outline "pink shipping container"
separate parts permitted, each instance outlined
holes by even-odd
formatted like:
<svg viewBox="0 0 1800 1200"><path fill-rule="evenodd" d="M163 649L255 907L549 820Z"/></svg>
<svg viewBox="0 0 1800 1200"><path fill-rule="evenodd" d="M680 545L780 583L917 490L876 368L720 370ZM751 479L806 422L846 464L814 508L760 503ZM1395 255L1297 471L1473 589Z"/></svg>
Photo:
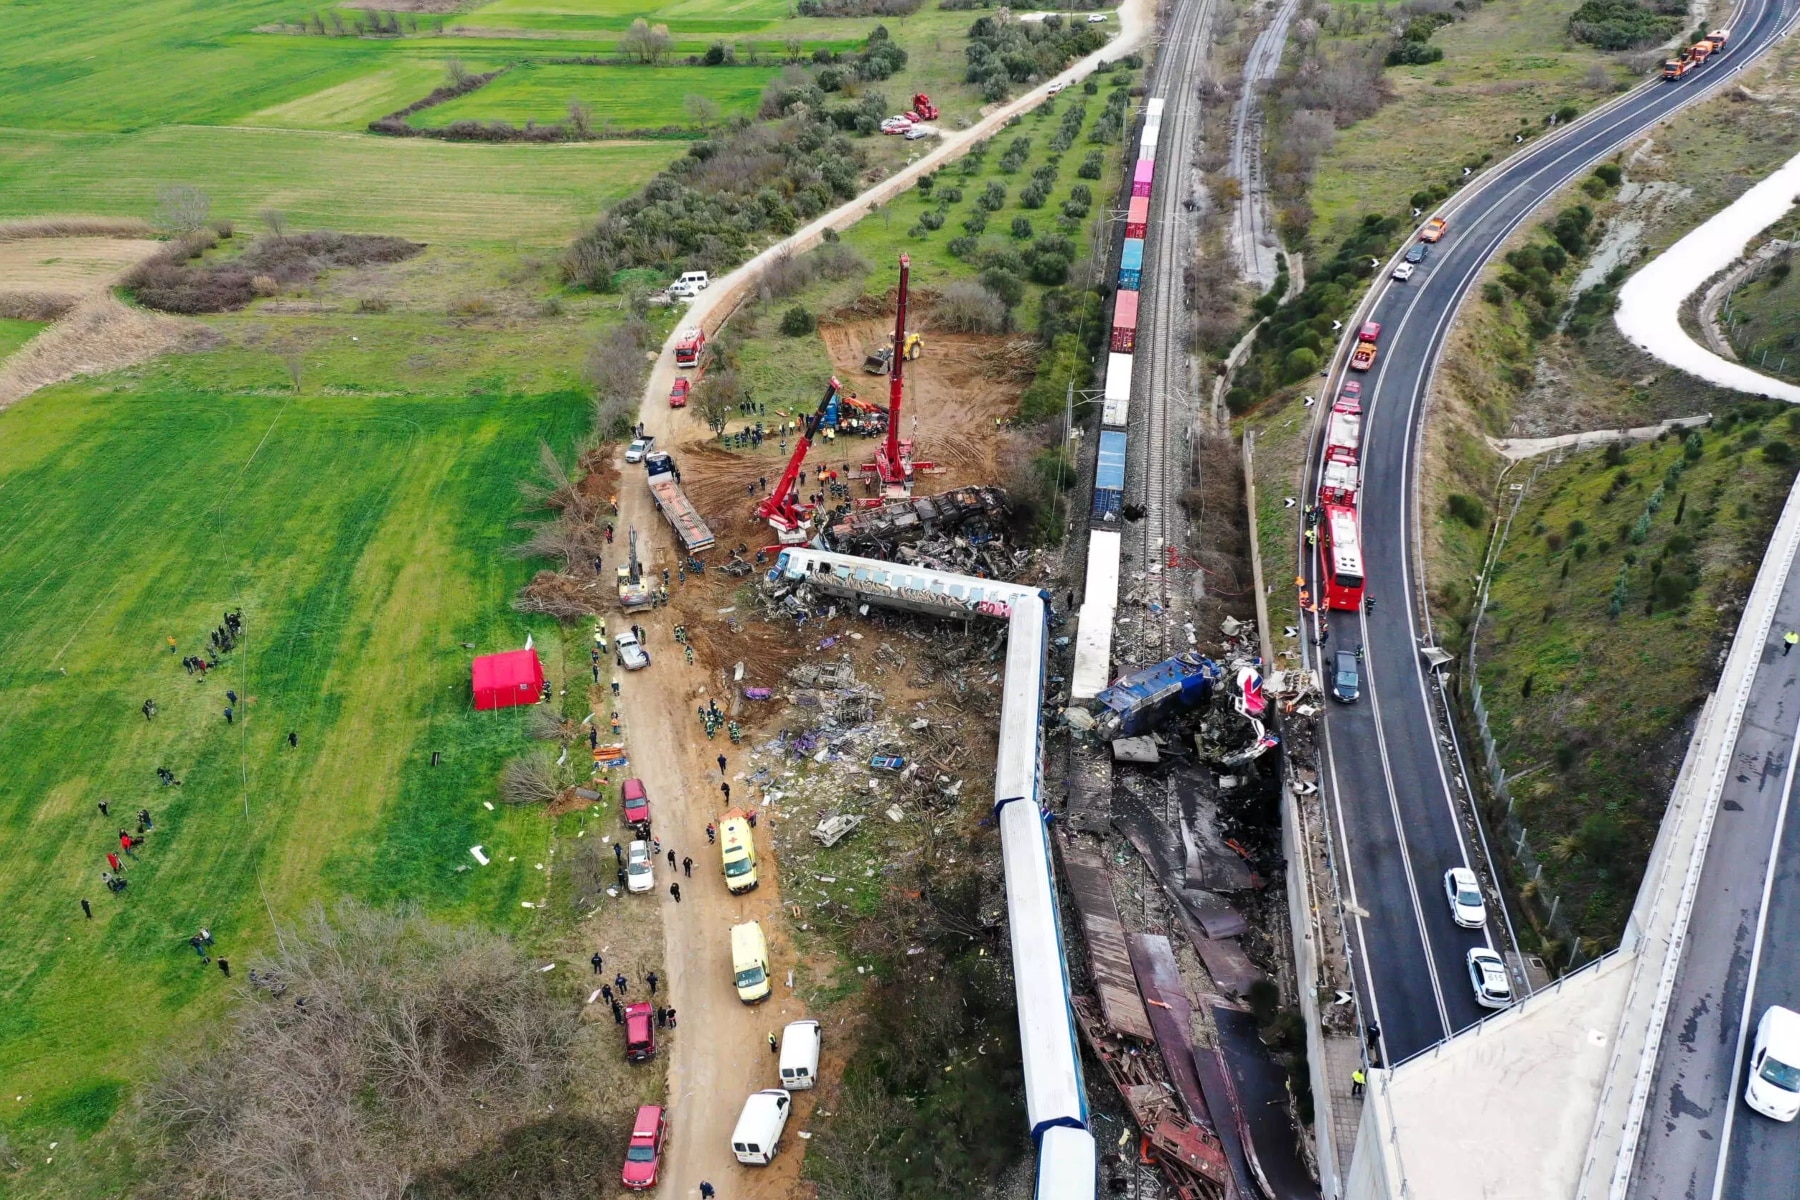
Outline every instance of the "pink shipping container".
<svg viewBox="0 0 1800 1200"><path fill-rule="evenodd" d="M1144 238L1147 234L1147 227L1149 198L1134 196L1129 202L1125 238Z"/></svg>
<svg viewBox="0 0 1800 1200"><path fill-rule="evenodd" d="M1154 174L1154 160L1141 159L1137 161L1133 178L1132 191L1132 198L1150 197Z"/></svg>
<svg viewBox="0 0 1800 1200"><path fill-rule="evenodd" d="M1110 348L1113 353L1129 353L1134 350L1136 329L1138 321L1139 293L1130 291L1120 291L1115 294L1115 304Z"/></svg>

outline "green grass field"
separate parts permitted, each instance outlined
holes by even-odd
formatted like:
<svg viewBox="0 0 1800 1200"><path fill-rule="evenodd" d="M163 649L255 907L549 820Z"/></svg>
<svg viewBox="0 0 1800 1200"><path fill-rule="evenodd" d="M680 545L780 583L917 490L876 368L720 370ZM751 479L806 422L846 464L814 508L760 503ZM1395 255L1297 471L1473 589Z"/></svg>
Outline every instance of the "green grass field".
<svg viewBox="0 0 1800 1200"><path fill-rule="evenodd" d="M1463 160L1491 153L1497 160L1515 147L1514 134L1542 132L1544 118L1568 102L1584 111L1603 101L1625 74L1608 56L1566 38L1567 19L1581 0L1493 0L1459 22L1438 30L1431 42L1444 50L1444 60L1430 65L1387 68L1383 78L1396 94L1378 113L1339 133L1332 148L1320 159L1310 202L1315 210L1314 239L1333 245L1364 213L1401 210L1415 191L1459 177ZM1609 83L1604 92L1585 85L1585 77L1598 64Z"/></svg>
<svg viewBox="0 0 1800 1200"><path fill-rule="evenodd" d="M160 188L171 183L199 184L212 196L214 214L250 223L269 206L286 212L296 228L330 228L369 233L394 233L428 241L560 245L600 209L637 189L681 148L665 143L530 145L472 145L307 131L177 126L136 134L43 135L0 130L0 216L72 212L143 216L154 208Z"/></svg>
<svg viewBox="0 0 1800 1200"><path fill-rule="evenodd" d="M505 121L522 127L530 119L546 125L564 120L571 100L580 100L591 108L596 128L655 129L668 125L691 126L695 123L685 107L688 96L700 96L716 105L721 118L754 117L765 85L781 70L775 67L666 67L662 68L521 64L482 89L412 116L411 125L437 128L458 120Z"/></svg>
<svg viewBox="0 0 1800 1200"><path fill-rule="evenodd" d="M44 323L14 319L0 319L0 359L4 359L33 337L44 327Z"/></svg>
<svg viewBox="0 0 1800 1200"><path fill-rule="evenodd" d="M0 834L13 852L0 892L10 927L0 952L0 1065L15 1096L0 1124L12 1137L94 1132L156 1057L179 1049L196 1023L222 1009L230 988L184 942L198 925L211 927L221 952L245 966L270 940L271 921L345 892L517 928L535 917L519 904L548 890L536 870L551 829L540 813L485 808L500 760L521 746L520 716L470 711L466 641L484 650L519 646L530 626L505 601L530 568L503 556L520 503L514 483L535 461L539 436L566 447L587 419L579 392L516 394L477 384L459 392L384 396L254 394L181 382L195 360L136 379L54 389L0 416L0 599L10 616L0 636L0 735L8 768L0 782ZM225 607L245 610L246 642L202 683L187 675L164 639L197 653ZM98 879L119 828L144 804L156 822L123 896L109 895ZM227 688L239 693L237 724L223 721ZM467 847L485 844L494 865L476 869ZM159 786L155 767L169 766L185 785ZM160 707L154 722L138 711L147 696Z"/></svg>

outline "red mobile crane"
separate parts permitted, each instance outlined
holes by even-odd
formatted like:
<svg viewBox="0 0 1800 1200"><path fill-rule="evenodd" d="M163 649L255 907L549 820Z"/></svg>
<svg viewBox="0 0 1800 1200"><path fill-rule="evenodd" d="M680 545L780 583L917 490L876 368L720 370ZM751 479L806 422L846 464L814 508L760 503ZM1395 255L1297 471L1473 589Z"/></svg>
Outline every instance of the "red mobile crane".
<svg viewBox="0 0 1800 1200"><path fill-rule="evenodd" d="M898 499L910 496L914 482L913 439L900 437L900 415L902 404L905 355L901 349L906 345L907 311L909 292L910 257L903 253L899 259L899 277L894 345L889 365L890 385L887 428L884 442L877 448L874 463L863 465L864 472L872 471L879 477L884 499ZM923 469L932 464L915 464Z"/></svg>
<svg viewBox="0 0 1800 1200"><path fill-rule="evenodd" d="M804 421L798 441L787 465L774 490L756 506L755 514L777 531L779 543L789 545L806 542L808 524L813 513L813 506L796 500L795 487L798 475L813 438L821 428L828 409L837 398L842 385L833 376L814 414Z"/></svg>

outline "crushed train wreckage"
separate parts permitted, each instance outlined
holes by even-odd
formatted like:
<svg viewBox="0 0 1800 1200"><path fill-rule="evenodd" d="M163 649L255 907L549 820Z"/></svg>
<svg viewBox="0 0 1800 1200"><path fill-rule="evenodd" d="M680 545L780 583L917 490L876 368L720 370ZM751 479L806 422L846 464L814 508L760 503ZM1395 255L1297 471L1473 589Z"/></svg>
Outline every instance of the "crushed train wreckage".
<svg viewBox="0 0 1800 1200"><path fill-rule="evenodd" d="M842 553L893 560L907 561L900 549L930 538L947 539L953 536L970 546L980 546L998 538L1009 511L1005 490L986 486L967 486L932 496L914 496L868 508L854 509L828 527L824 539L825 547ZM938 569L964 570L963 564L945 565Z"/></svg>

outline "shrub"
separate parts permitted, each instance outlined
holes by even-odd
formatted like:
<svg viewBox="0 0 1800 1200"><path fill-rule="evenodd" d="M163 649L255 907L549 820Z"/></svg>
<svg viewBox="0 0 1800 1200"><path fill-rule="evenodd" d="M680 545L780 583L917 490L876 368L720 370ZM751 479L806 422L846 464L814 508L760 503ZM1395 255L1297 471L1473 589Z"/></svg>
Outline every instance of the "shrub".
<svg viewBox="0 0 1800 1200"><path fill-rule="evenodd" d="M1486 521L1485 508L1479 500L1472 496L1458 493L1449 496L1447 503L1448 512L1452 518L1473 529L1481 529Z"/></svg>
<svg viewBox="0 0 1800 1200"><path fill-rule="evenodd" d="M934 321L947 330L966 333L995 333L1003 331L1008 323L1008 307L1001 297L980 283L964 280L948 284L940 294L933 308Z"/></svg>
<svg viewBox="0 0 1800 1200"><path fill-rule="evenodd" d="M1006 186L997 181L990 181L975 202L979 208L988 211L996 211L1005 205L1007 193Z"/></svg>
<svg viewBox="0 0 1800 1200"><path fill-rule="evenodd" d="M1042 185L1034 181L1021 191L1019 199L1020 204L1023 208L1034 210L1042 208L1048 198L1048 190Z"/></svg>
<svg viewBox="0 0 1800 1200"><path fill-rule="evenodd" d="M1028 270L1033 281L1047 286L1056 287L1067 282L1071 263L1071 258L1040 245L1034 249L1028 260Z"/></svg>
<svg viewBox="0 0 1800 1200"><path fill-rule="evenodd" d="M1682 18L1658 13L1635 0L1587 0L1569 18L1568 27L1571 38L1603 50L1620 51L1654 46L1668 39L1680 28Z"/></svg>
<svg viewBox="0 0 1800 1200"><path fill-rule="evenodd" d="M1762 453L1766 461L1776 464L1783 465L1793 462L1795 456L1792 446L1785 441L1771 441L1762 447Z"/></svg>
<svg viewBox="0 0 1800 1200"><path fill-rule="evenodd" d="M937 196L940 203L947 204L953 204L960 203L964 197L964 193L962 187L950 187L938 191Z"/></svg>
<svg viewBox="0 0 1800 1200"><path fill-rule="evenodd" d="M997 266L992 266L983 271L980 277L981 286L999 297L1008 309L1015 307L1023 297L1024 289L1022 281L1013 273Z"/></svg>
<svg viewBox="0 0 1800 1200"><path fill-rule="evenodd" d="M945 217L941 212L933 211L926 211L919 216L919 224L929 230L937 230L942 228L945 223Z"/></svg>
<svg viewBox="0 0 1800 1200"><path fill-rule="evenodd" d="M1403 39L1392 43L1385 60L1388 66L1411 65L1424 65L1440 61L1443 57L1443 49L1427 42Z"/></svg>
<svg viewBox="0 0 1800 1200"><path fill-rule="evenodd" d="M789 233L802 222L855 195L864 154L831 123L813 116L797 115L785 119L735 126L689 144L687 153L658 174L635 195L615 205L565 253L563 268L566 281L597 290L608 290L617 271L631 267L659 270L702 268L716 272L742 261L762 236ZM779 93L765 96L765 110L788 111ZM797 184L789 194L775 185L779 179Z"/></svg>
<svg viewBox="0 0 1800 1200"><path fill-rule="evenodd" d="M385 912L348 903L282 929L274 956L250 960L258 974L191 1059L169 1059L143 1099L147 1124L162 1142L168 1179L153 1185L158 1194L227 1195L247 1200L292 1196L294 1179L321 1195L358 1195L376 1179L404 1177L422 1184L439 1170L455 1171L477 1145L491 1158L506 1153L509 1171L491 1189L420 1191L432 1195L564 1194L560 1162L577 1161L581 1176L602 1168L581 1149L594 1140L616 1144L623 1131L572 1118L552 1130L543 1114L563 1108L584 1033L574 1011L522 949L491 933L439 924L400 907ZM534 1130L543 1135L527 1148L518 1144Z"/></svg>
<svg viewBox="0 0 1800 1200"><path fill-rule="evenodd" d="M1033 232L1030 220L1023 216L1016 216L1011 223L1011 234L1013 238L1020 240L1028 240L1032 238Z"/></svg>
<svg viewBox="0 0 1800 1200"><path fill-rule="evenodd" d="M987 222L987 212L979 209L969 214L962 223L964 230L971 235L978 235L985 230Z"/></svg>
<svg viewBox="0 0 1800 1200"><path fill-rule="evenodd" d="M312 280L321 272L333 268L400 261L418 254L425 246L397 238L318 231L257 239L239 258L221 263L194 265L186 261L214 245L215 237L208 230L170 244L128 274L123 282L141 305L163 311L188 314L232 311L248 305L255 297Z"/></svg>
<svg viewBox="0 0 1800 1200"><path fill-rule="evenodd" d="M814 332L817 326L816 317L802 306L796 305L789 308L782 316L779 327L782 334L789 337L801 337Z"/></svg>
<svg viewBox="0 0 1800 1200"><path fill-rule="evenodd" d="M1608 187L1617 187L1622 181L1622 169L1615 163L1602 163L1594 168L1593 175Z"/></svg>
<svg viewBox="0 0 1800 1200"><path fill-rule="evenodd" d="M1290 351L1284 361L1284 375L1290 380L1296 380L1312 374L1318 369L1319 363L1318 353L1307 347L1301 346Z"/></svg>
<svg viewBox="0 0 1800 1200"><path fill-rule="evenodd" d="M951 239L945 249L954 257L961 259L966 259L974 252L978 244L977 238L970 236L964 236Z"/></svg>

